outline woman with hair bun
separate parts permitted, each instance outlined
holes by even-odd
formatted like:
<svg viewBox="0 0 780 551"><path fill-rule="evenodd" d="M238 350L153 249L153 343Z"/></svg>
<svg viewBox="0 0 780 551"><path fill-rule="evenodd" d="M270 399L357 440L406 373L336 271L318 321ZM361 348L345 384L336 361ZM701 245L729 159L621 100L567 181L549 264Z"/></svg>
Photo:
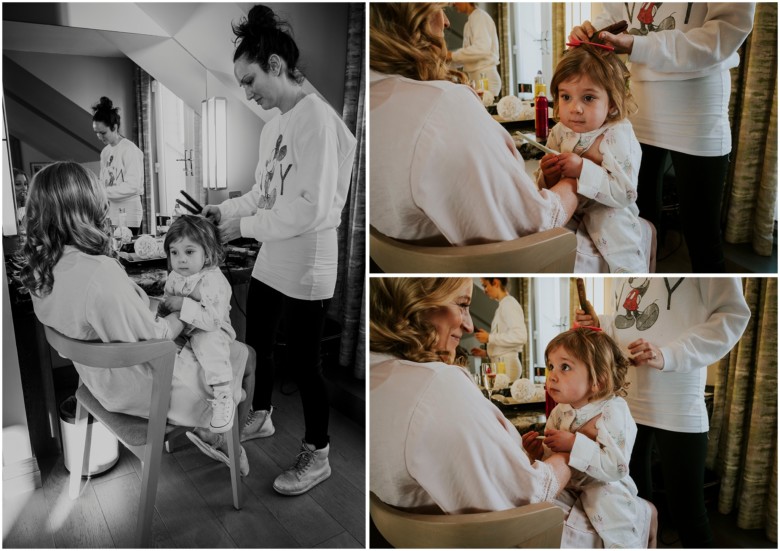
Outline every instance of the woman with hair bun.
<svg viewBox="0 0 780 551"><path fill-rule="evenodd" d="M334 292L338 265L337 229L348 192L357 141L336 112L315 94L305 94L302 85L304 78L298 67L299 51L287 25L267 6L257 5L233 29L235 36L234 73L248 100L267 110L278 108L279 113L266 122L260 135L259 156L253 189L243 196L205 207L203 214L218 223L223 242L246 236L263 242L253 272L247 300L247 340L259 355L257 384L252 413L241 431L241 440L271 436L275 430L271 419L274 376L273 352L277 330L282 320L289 358L287 364L299 387L305 423L305 435L294 465L275 479L274 490L285 495L301 495L330 476L328 423L329 403L320 363L320 342L328 306Z"/></svg>
<svg viewBox="0 0 780 551"><path fill-rule="evenodd" d="M113 225L119 225L119 209L123 208L126 214L126 223L135 236L139 233L143 211L140 197L144 190L144 154L135 144L119 133L120 121L119 109L115 107L110 99L104 96L99 102L92 106L93 118L92 126L98 138L106 147L102 150L100 158L100 182L105 187L110 206L109 216Z"/></svg>

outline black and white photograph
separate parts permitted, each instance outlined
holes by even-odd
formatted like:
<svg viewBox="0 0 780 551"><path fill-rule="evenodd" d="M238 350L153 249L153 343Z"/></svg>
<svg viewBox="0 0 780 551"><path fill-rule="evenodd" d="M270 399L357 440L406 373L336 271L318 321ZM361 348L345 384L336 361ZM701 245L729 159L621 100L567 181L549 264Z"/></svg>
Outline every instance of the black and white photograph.
<svg viewBox="0 0 780 551"><path fill-rule="evenodd" d="M3 548L366 548L365 247L365 3L104 3L15 3L3 5L3 346Z"/></svg>

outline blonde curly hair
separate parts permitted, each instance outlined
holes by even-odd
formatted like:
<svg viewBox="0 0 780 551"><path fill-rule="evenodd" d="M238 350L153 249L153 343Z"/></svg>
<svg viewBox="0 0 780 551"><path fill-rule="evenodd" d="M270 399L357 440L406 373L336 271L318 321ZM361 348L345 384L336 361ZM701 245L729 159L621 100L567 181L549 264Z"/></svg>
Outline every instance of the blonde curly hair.
<svg viewBox="0 0 780 551"><path fill-rule="evenodd" d="M419 81L446 80L462 84L469 82L466 75L459 71L450 69L446 61L447 48L444 39L431 33L429 22L432 15L445 7L447 3L371 3L369 8L370 12L370 68L383 74L396 74Z"/></svg>
<svg viewBox="0 0 780 551"><path fill-rule="evenodd" d="M457 354L453 359L448 351L435 349L438 337L436 329L429 319L430 315L453 300L465 284L472 281L468 278L370 278L370 320L369 329L370 351L388 353L407 360L421 363L439 361L460 365L465 358Z"/></svg>

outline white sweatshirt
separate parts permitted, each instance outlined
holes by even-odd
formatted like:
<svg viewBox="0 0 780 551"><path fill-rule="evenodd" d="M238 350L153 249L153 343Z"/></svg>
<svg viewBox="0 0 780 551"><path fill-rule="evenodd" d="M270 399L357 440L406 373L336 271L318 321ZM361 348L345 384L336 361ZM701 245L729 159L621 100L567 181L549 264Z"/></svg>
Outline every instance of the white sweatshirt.
<svg viewBox="0 0 780 551"><path fill-rule="evenodd" d="M492 320L489 338L487 345L487 351L492 361L498 361L499 357L504 360L508 377L513 381L519 377L521 370L521 366L518 355L528 338L522 307L513 296L507 295L499 301L499 305Z"/></svg>
<svg viewBox="0 0 780 551"><path fill-rule="evenodd" d="M625 352L629 343L642 338L659 347L664 359L664 367L661 371L648 367L630 367L627 379L630 383L627 400L634 418L638 424L679 432L696 433L706 432L709 427L704 395L708 365L715 363L728 353L739 340L750 318L750 310L744 299L740 278L676 278L670 277L614 279L613 287L616 299L616 313L600 316L600 324L618 343Z"/></svg>
<svg viewBox="0 0 780 551"><path fill-rule="evenodd" d="M261 132L258 165L255 173L256 183L249 192L240 197L224 201L219 206L222 218L241 217L241 235L263 242L252 276L289 297L305 300L329 299L333 296L338 268L337 229L341 220L341 213L348 195L356 146L356 139L333 109L315 94L309 94L291 110L268 121Z"/></svg>
<svg viewBox="0 0 780 551"><path fill-rule="evenodd" d="M122 138L115 146L108 145L101 151L100 162L100 181L105 187L110 205L109 216L114 226L119 223L119 208L125 208L127 227L140 227L143 211L140 197L144 192L144 154L136 145L126 138Z"/></svg>
<svg viewBox="0 0 780 551"><path fill-rule="evenodd" d="M495 22L483 9L476 8L469 16L463 30L463 47L452 52L452 60L455 65L462 65L464 70L469 76L470 80L480 79L480 73L484 73L485 77L490 81L489 89L497 96L501 87L500 76L496 68L499 62L499 42Z"/></svg>

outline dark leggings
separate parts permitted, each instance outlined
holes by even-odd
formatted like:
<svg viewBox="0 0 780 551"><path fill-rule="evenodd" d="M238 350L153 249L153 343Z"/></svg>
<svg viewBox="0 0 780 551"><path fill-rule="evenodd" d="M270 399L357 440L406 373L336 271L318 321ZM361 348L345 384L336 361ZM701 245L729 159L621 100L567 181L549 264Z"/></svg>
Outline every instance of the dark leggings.
<svg viewBox="0 0 780 551"><path fill-rule="evenodd" d="M669 515L677 530L683 547L688 548L704 548L713 546L713 538L704 501L704 476L708 437L708 433L682 433L638 425L638 432L630 463L630 473L638 488L640 497L652 501L653 497L653 488L651 470L653 442L657 445L660 458L661 468Z"/></svg>
<svg viewBox="0 0 780 551"><path fill-rule="evenodd" d="M638 181L638 195L637 204L641 216L651 222L659 229L662 204L664 171L666 156L670 154L675 173L681 223L694 273L725 273L725 264L721 231L721 213L722 199L729 162L729 155L718 157L701 157L641 144L642 158Z"/></svg>
<svg viewBox="0 0 780 551"><path fill-rule="evenodd" d="M256 384L253 404L254 410L267 410L271 407L275 371L274 352L277 331L282 320L286 349L284 368L290 371L298 387L303 407L305 426L305 441L319 449L328 445L329 402L327 388L321 371L320 344L330 299L309 301L289 297L252 277L247 300L247 343L254 348L257 354Z"/></svg>

